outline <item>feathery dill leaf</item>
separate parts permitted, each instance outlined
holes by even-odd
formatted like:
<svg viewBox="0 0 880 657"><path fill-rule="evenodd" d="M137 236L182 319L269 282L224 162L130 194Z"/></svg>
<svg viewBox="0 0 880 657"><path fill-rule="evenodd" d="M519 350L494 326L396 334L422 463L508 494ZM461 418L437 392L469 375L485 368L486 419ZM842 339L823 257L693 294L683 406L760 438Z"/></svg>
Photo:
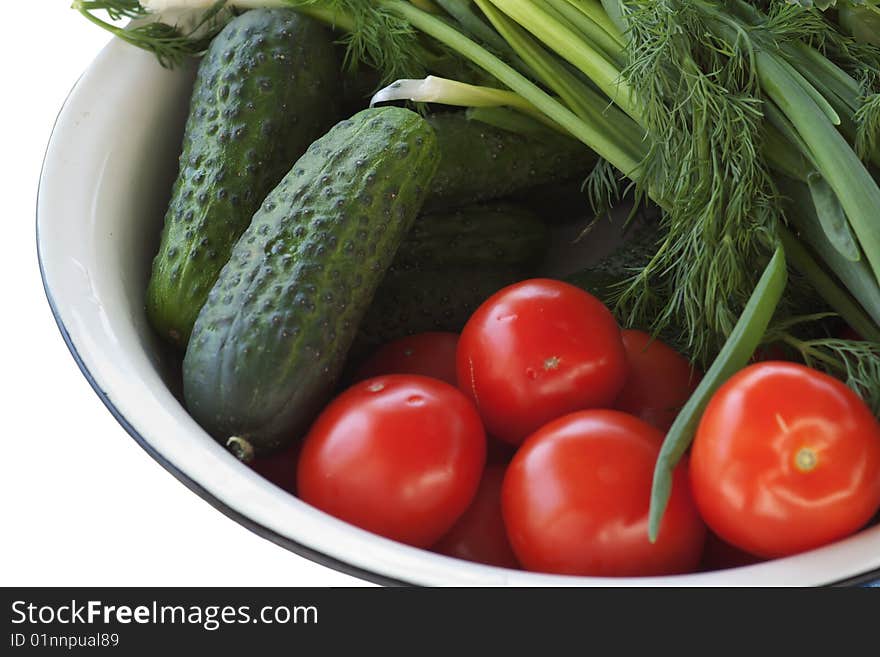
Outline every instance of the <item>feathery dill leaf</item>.
<svg viewBox="0 0 880 657"><path fill-rule="evenodd" d="M770 13L778 15L782 19L776 22L784 23L785 16L793 16L792 20L797 21L792 36L808 42L826 57L860 83L864 96L880 91L880 47L873 44L861 41L843 32L824 14L815 10L787 11L774 4ZM798 35L796 30L803 30L803 34Z"/></svg>
<svg viewBox="0 0 880 657"><path fill-rule="evenodd" d="M384 83L400 78L416 78L425 77L429 70L437 71L438 61L449 55L445 52L432 54L419 42L418 34L408 22L378 4L361 0L283 0L293 9L318 9L328 14L344 17L347 29L340 41L346 46L346 65L353 69L361 62L380 72Z"/></svg>
<svg viewBox="0 0 880 657"><path fill-rule="evenodd" d="M281 0L288 6L345 29L341 41L346 47L346 65L351 68L361 62L381 72L385 82L402 77L424 77L428 70L449 70L461 59L442 48L433 53L419 40L419 36L408 22L378 4L361 0ZM235 0L220 0L198 13L193 26L186 27L163 22L163 14L151 14L138 0L76 0L72 6L92 22L131 44L154 53L162 66L175 67L186 57L202 54L236 7ZM122 27L101 19L95 14L104 11L112 22L126 18L137 19L130 27ZM181 1L179 10L185 10L187 5Z"/></svg>
<svg viewBox="0 0 880 657"><path fill-rule="evenodd" d="M588 176L583 182L581 189L587 195L593 214L597 216L608 213L623 196L622 182L623 176L610 162L603 158L599 158Z"/></svg>
<svg viewBox="0 0 880 657"><path fill-rule="evenodd" d="M618 309L631 325L649 326L658 333L675 324L683 325L688 352L703 364L711 360L729 335L751 293L761 269L769 257L780 212L776 189L762 158L762 103L749 40L745 32L733 47L714 37L700 3L681 0L628 0L623 3L629 27L629 65L623 73L643 105L644 121L653 145L645 164L645 187L664 201L663 238L656 253L643 271L633 276L619 298Z"/></svg>
<svg viewBox="0 0 880 657"><path fill-rule="evenodd" d="M140 18L148 13L138 0L82 0L79 2L75 2L73 6L78 9L87 11L104 10L110 19L116 21L125 18Z"/></svg>
<svg viewBox="0 0 880 657"><path fill-rule="evenodd" d="M880 343L856 340L847 340L832 338L820 338L822 339L805 340L789 339L789 343L798 350L807 365L823 371L842 380L864 400L876 415L880 415Z"/></svg>
<svg viewBox="0 0 880 657"><path fill-rule="evenodd" d="M221 15L225 8L226 0L220 0L203 12L192 26L186 27L164 23L160 20L149 20L150 15L137 0L76 0L72 7L93 23L132 45L152 52L163 67L172 68L180 64L185 58L203 53L209 45L211 40L226 22ZM134 19L136 23L126 28L119 26L101 19L95 15L95 11L104 11L112 22L127 18Z"/></svg>
<svg viewBox="0 0 880 657"><path fill-rule="evenodd" d="M880 147L880 93L872 93L863 96L861 104L854 116L857 131L855 145L856 151L860 158L866 159Z"/></svg>
<svg viewBox="0 0 880 657"><path fill-rule="evenodd" d="M853 118L856 128L855 149L860 158L865 159L880 149L880 48L870 44L860 42L831 30L834 35L834 39L829 39L824 53L859 82L858 108Z"/></svg>
<svg viewBox="0 0 880 657"><path fill-rule="evenodd" d="M841 380L861 397L869 406L876 416L880 416L880 343L864 340L843 339L830 336L835 326L839 326L840 318L838 314L831 311L806 314L786 314L785 310L778 314L765 336L764 344L777 344L787 348L808 366L824 372ZM792 310L790 303L788 310Z"/></svg>

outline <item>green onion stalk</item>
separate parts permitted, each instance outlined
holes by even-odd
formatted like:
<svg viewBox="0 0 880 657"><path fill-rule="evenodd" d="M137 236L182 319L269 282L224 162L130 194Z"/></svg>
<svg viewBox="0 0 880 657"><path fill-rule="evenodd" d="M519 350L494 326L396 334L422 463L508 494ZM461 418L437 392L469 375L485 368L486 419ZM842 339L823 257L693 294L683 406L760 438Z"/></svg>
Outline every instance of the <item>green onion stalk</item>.
<svg viewBox="0 0 880 657"><path fill-rule="evenodd" d="M707 375L668 435L656 469L651 511L651 536L655 538L666 502L670 473L689 443L702 408L716 388L747 362L761 341L777 340L800 354L807 363L841 377L880 411L880 367L875 360L880 351L880 190L880 10L874 0L827 2L773 0L366 0L76 0L74 9L128 42L153 51L163 65L174 66L185 57L199 54L233 13L259 7L290 7L335 27L347 46L349 65L370 65L390 84L378 93L376 101L403 99L471 107L473 115L508 125L537 122L583 142L602 158L585 186L597 198L619 198L628 185L635 189L637 203L651 200L662 209L660 236L652 259L620 285L615 308L624 324L682 336L678 346L707 369ZM839 341L829 335L831 314L860 331L866 342ZM469 80L457 79L449 71L469 71ZM133 21L124 29L116 21L127 18Z"/></svg>

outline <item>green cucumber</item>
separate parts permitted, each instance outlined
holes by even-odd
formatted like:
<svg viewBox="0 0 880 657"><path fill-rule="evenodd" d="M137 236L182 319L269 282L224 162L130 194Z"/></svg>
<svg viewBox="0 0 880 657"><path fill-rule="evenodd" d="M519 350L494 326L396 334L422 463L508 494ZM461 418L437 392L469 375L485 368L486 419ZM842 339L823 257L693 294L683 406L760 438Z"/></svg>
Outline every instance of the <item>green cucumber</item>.
<svg viewBox="0 0 880 657"><path fill-rule="evenodd" d="M620 284L642 270L656 253L657 243L662 233L657 220L635 226L626 237L624 242L608 255L592 265L567 276L564 280L594 295L607 305L613 305Z"/></svg>
<svg viewBox="0 0 880 657"><path fill-rule="evenodd" d="M184 137L179 172L165 220L160 249L154 260L147 295L147 312L153 326L163 337L184 348L196 317L238 237L244 231L267 194L278 183L313 140L320 136L339 118L335 103L341 63L334 47L332 33L316 21L287 9L249 11L234 19L215 37L199 67Z"/></svg>
<svg viewBox="0 0 880 657"><path fill-rule="evenodd" d="M429 331L460 331L470 316L483 301L502 288L527 277L518 269L507 267L459 267L442 269L426 269L419 271L396 271L388 274L376 293L374 300L360 325L356 348L352 350L356 356L387 342L408 335Z"/></svg>
<svg viewBox="0 0 880 657"><path fill-rule="evenodd" d="M542 184L587 176L596 162L596 156L579 141L550 132L545 136L529 136L508 131L466 117L464 111L433 115L428 118L437 135L441 153L439 166L425 210L447 209L502 197Z"/></svg>
<svg viewBox="0 0 880 657"><path fill-rule="evenodd" d="M397 253L393 268L403 270L416 268L458 266L524 266L536 264L544 257L549 238L548 228L533 212L509 203L497 202L470 206L453 211L423 215L418 218Z"/></svg>
<svg viewBox="0 0 880 657"><path fill-rule="evenodd" d="M314 143L267 198L234 248L197 319L183 364L184 396L189 411L209 433L225 443L248 444L258 453L274 450L301 435L333 391L359 325L400 244L420 210L436 167L438 149L431 125L413 112L395 106L363 111L336 126Z"/></svg>

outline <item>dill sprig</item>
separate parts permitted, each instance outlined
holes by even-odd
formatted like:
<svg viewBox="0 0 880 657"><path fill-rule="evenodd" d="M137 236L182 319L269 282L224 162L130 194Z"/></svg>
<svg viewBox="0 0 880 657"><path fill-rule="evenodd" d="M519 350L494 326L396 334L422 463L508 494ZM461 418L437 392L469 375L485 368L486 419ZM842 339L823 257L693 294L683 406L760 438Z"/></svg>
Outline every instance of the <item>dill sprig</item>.
<svg viewBox="0 0 880 657"><path fill-rule="evenodd" d="M624 177L610 162L603 158L599 158L590 173L583 182L581 189L586 195L594 216L608 214L622 197L624 193L622 182Z"/></svg>
<svg viewBox="0 0 880 657"><path fill-rule="evenodd" d="M463 72L459 57L444 48L429 49L421 40L416 30L405 20L385 7L362 0L279 0L265 3L272 6L284 5L327 23L343 32L340 41L346 48L346 66L353 69L362 63L380 72L384 82L404 77L424 77L428 70ZM92 22L131 44L154 53L163 66L174 67L187 57L202 54L235 10L251 8L259 4L252 1L238 3L234 0L220 0L202 10L194 9L196 17L191 28L165 22L162 14L151 14L138 0L76 0L72 6ZM99 18L96 13L102 10L112 22L127 18L135 20L129 27L123 27ZM185 11L187 4L181 1L180 9Z"/></svg>
<svg viewBox="0 0 880 657"><path fill-rule="evenodd" d="M786 314L785 309L780 308L781 312L767 332L763 343L783 345L808 366L824 372L841 380L864 400L876 415L880 417L880 343L868 340L844 339L830 336L831 330L841 324L839 314L832 312L817 312L806 314Z"/></svg>
<svg viewBox="0 0 880 657"><path fill-rule="evenodd" d="M151 15L137 0L77 0L71 5L90 21L130 44L152 52L163 67L170 68L178 66L185 58L203 53L209 45L211 40L226 22L221 15L225 8L226 0L220 0L202 12L191 27L186 28L151 19ZM104 11L112 22L127 18L134 19L133 25L122 27L101 19L95 15L95 11Z"/></svg>
<svg viewBox="0 0 880 657"><path fill-rule="evenodd" d="M346 65L350 70L364 64L380 72L383 82L409 77L414 78L424 77L429 70L439 72L443 67L443 63L449 56L447 51L430 52L419 40L418 34L408 22L386 8L364 0L284 0L286 5L335 25L345 31L340 40L346 47Z"/></svg>
<svg viewBox="0 0 880 657"><path fill-rule="evenodd" d="M854 143L855 150L861 158L867 160L880 149L880 48L873 44L861 41L840 31L834 24L829 21L826 15L816 11L802 11L798 17L801 29L809 25L803 31L802 39L808 37L813 46L852 78L852 86L857 86L852 119L856 129ZM787 12L777 9L776 12L781 16Z"/></svg>
<svg viewBox="0 0 880 657"><path fill-rule="evenodd" d="M859 108L854 115L857 130L855 144L857 154L864 160L880 148L880 93L863 94L863 99Z"/></svg>
<svg viewBox="0 0 880 657"><path fill-rule="evenodd" d="M148 14L147 10L136 0L82 0L78 2L74 2L73 7L80 10L89 12L97 10L102 10L106 12L110 19L116 21L125 18L138 18Z"/></svg>
<svg viewBox="0 0 880 657"><path fill-rule="evenodd" d="M635 275L620 295L617 307L631 325L649 326L658 334L673 325L683 325L688 352L704 364L712 359L731 332L756 283L758 273L769 258L775 227L781 216L777 192L762 157L762 103L749 41L745 34L732 46L715 37L700 3L677 0L629 0L623 4L629 27L629 62L623 74L641 102L644 122L653 145L644 167L646 173L644 186L664 201L663 236L656 253L644 270Z"/></svg>
<svg viewBox="0 0 880 657"><path fill-rule="evenodd" d="M842 380L864 400L876 415L880 416L880 343L857 340L847 340L835 338L826 338L802 340L789 336L785 341L799 352L806 365L823 371Z"/></svg>

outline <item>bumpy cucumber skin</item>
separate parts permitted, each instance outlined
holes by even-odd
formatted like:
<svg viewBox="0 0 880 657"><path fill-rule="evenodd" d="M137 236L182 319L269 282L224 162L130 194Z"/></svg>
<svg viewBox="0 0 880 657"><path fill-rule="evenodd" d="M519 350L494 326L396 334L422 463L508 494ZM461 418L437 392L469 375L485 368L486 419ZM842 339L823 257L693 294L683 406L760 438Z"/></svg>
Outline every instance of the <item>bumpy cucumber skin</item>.
<svg viewBox="0 0 880 657"><path fill-rule="evenodd" d="M661 233L658 223L651 222L638 225L632 228L624 242L608 255L595 264L571 274L565 278L566 281L594 295L607 305L614 306L620 284L647 266L657 249L657 243Z"/></svg>
<svg viewBox="0 0 880 657"><path fill-rule="evenodd" d="M179 347L185 347L197 315L235 243L266 196L313 140L325 132L339 117L334 100L339 82L340 63L331 32L314 20L286 9L266 10L251 10L232 20L213 41L199 67L184 138L178 174L147 293L147 313L156 331Z"/></svg>
<svg viewBox="0 0 880 657"><path fill-rule="evenodd" d="M426 211L451 208L506 196L533 186L587 176L595 163L596 155L580 142L558 135L526 136L503 130L478 121L468 119L462 111L435 115L428 118L437 135L442 154L429 197L425 205Z"/></svg>
<svg viewBox="0 0 880 657"><path fill-rule="evenodd" d="M530 211L509 203L495 202L470 206L453 211L427 214L419 217L398 250L392 269L399 270L430 267L463 266L527 266L539 262L544 256L549 240L548 230L543 221Z"/></svg>
<svg viewBox="0 0 880 657"><path fill-rule="evenodd" d="M387 107L364 111L339 124L312 145L275 190L271 192L234 249L198 317L183 363L185 401L190 412L219 441L235 436L247 439L258 453L276 449L301 435L334 389L359 324L398 247L419 212L436 167L437 147L433 129L417 114L400 108Z"/></svg>
<svg viewBox="0 0 880 657"><path fill-rule="evenodd" d="M388 274L377 291L373 303L361 322L354 353L357 358L378 346L401 337L427 331L460 331L473 312L490 296L499 290L526 277L520 269L509 267L461 267L441 269L427 269L419 271L396 271Z"/></svg>

